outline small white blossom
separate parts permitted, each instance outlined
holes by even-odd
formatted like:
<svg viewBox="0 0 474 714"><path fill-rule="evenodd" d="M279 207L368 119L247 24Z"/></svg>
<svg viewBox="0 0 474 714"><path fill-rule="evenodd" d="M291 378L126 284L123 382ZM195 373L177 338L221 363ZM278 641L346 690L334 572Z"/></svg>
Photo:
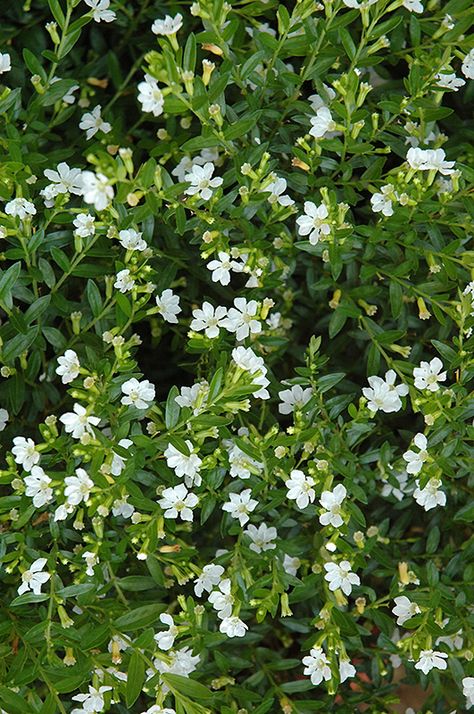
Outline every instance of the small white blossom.
<svg viewBox="0 0 474 714"><path fill-rule="evenodd" d="M467 700L466 702L467 708L471 708L474 704L474 677L464 677L462 680L463 691L463 695L465 696Z"/></svg>
<svg viewBox="0 0 474 714"><path fill-rule="evenodd" d="M84 693L78 694L72 697L72 700L80 702L82 705L84 712L88 714L95 714L102 711L105 705L103 694L108 691L112 690L112 686L101 686L98 688L89 685L88 689L88 693ZM86 0L86 2L104 2L104 0Z"/></svg>
<svg viewBox="0 0 474 714"><path fill-rule="evenodd" d="M303 389L302 385L294 385L289 389L283 390L278 393L278 395L281 401L278 408L280 413L286 415L292 413L296 410L300 410L308 403L311 398L313 393L311 387Z"/></svg>
<svg viewBox="0 0 474 714"><path fill-rule="evenodd" d="M36 449L35 442L30 438L26 439L25 437L15 437L13 440L13 444L12 453L16 463L23 467L24 471L31 471L34 465L38 464L40 460L40 454Z"/></svg>
<svg viewBox="0 0 474 714"><path fill-rule="evenodd" d="M287 554L285 554L283 562L283 568L285 572L293 576L296 576L297 571L301 565L301 560L297 557L293 557Z"/></svg>
<svg viewBox="0 0 474 714"><path fill-rule="evenodd" d="M214 282L218 282L224 286L228 285L230 282L230 270L237 270L237 272L241 272L239 263L231 259L231 257L229 253L222 251L218 251L218 259L211 260L207 265L207 267L212 273L211 277Z"/></svg>
<svg viewBox="0 0 474 714"><path fill-rule="evenodd" d="M54 189L57 194L62 194L71 193L77 195L82 195L82 171L77 168L70 168L66 162L60 162L57 166L57 170L46 169L44 172L45 177L51 181L54 185Z"/></svg>
<svg viewBox="0 0 474 714"><path fill-rule="evenodd" d="M356 668L346 659L341 659L339 663L339 671L340 683L345 682L348 678L352 678L356 676Z"/></svg>
<svg viewBox="0 0 474 714"><path fill-rule="evenodd" d="M218 585L218 589L212 592L209 597L209 601L217 612L217 615L221 620L231 616L234 599L231 593L231 580L227 578L220 581Z"/></svg>
<svg viewBox="0 0 474 714"><path fill-rule="evenodd" d="M271 204L277 203L281 206L286 207L293 205L294 201L285 192L287 188L287 181L280 177L276 177L269 185L265 187L264 191L270 193L267 200Z"/></svg>
<svg viewBox="0 0 474 714"><path fill-rule="evenodd" d="M86 575L90 577L94 576L94 567L99 561L98 555L90 551L85 551L81 557L85 560L86 564Z"/></svg>
<svg viewBox="0 0 474 714"><path fill-rule="evenodd" d="M204 566L201 573L194 582L194 591L197 597L201 597L204 591L211 593L213 587L219 584L224 573L224 567L217 565L211 563Z"/></svg>
<svg viewBox="0 0 474 714"><path fill-rule="evenodd" d="M87 473L83 468L77 468L75 471L76 476L69 476L65 478L65 483L66 487L64 493L68 504L72 506L76 506L83 502L88 501L91 489L94 487L94 483Z"/></svg>
<svg viewBox="0 0 474 714"><path fill-rule="evenodd" d="M445 652L434 651L431 649L426 650L422 650L418 660L415 664L415 669L421 670L426 675L434 668L441 670L447 669L447 662L448 656Z"/></svg>
<svg viewBox="0 0 474 714"><path fill-rule="evenodd" d="M157 80L145 73L144 81L138 84L138 100L142 105L142 111L146 112L150 112L156 117L160 116L163 112L164 98L162 93L158 86Z"/></svg>
<svg viewBox="0 0 474 714"><path fill-rule="evenodd" d="M178 634L178 627L174 625L173 617L167 613L162 613L159 618L162 623L168 626L167 630L153 635L159 649L166 651L171 649L173 647L175 639Z"/></svg>
<svg viewBox="0 0 474 714"><path fill-rule="evenodd" d="M5 207L5 213L14 217L18 217L22 220L37 213L36 209L33 203L24 198L15 198L7 203Z"/></svg>
<svg viewBox="0 0 474 714"><path fill-rule="evenodd" d="M179 296L174 294L171 289L165 289L160 295L155 298L158 311L166 322L174 324L178 324L178 319L176 316L182 311L179 302Z"/></svg>
<svg viewBox="0 0 474 714"><path fill-rule="evenodd" d="M96 174L90 171L84 171L82 174L83 188L83 200L88 204L93 204L97 211L102 211L109 205L114 196L114 191L107 177L101 173Z"/></svg>
<svg viewBox="0 0 474 714"><path fill-rule="evenodd" d="M228 310L227 317L222 324L228 331L236 334L236 339L241 342L251 334L257 334L261 332L261 324L256 318L258 310L258 303L254 300L247 301L246 298L238 297L234 299L234 306Z"/></svg>
<svg viewBox="0 0 474 714"><path fill-rule="evenodd" d="M168 662L158 659L153 662L155 669L147 670L147 674L150 677L154 675L156 670L162 673L169 673L181 675L186 677L196 669L196 667L200 660L199 655L192 656L190 648L187 647L180 650L174 651L168 651L167 656L172 661Z"/></svg>
<svg viewBox="0 0 474 714"><path fill-rule="evenodd" d="M392 216L394 212L393 209L392 197L394 194L394 186L391 184L387 184L381 187L380 191L372 195L370 201L371 199L372 210L376 213L381 212L384 216L388 217Z"/></svg>
<svg viewBox="0 0 474 714"><path fill-rule="evenodd" d="M110 123L104 121L101 115L101 106L97 105L91 112L86 113L82 116L79 128L86 131L86 139L90 140L99 130L105 134L109 133L112 128Z"/></svg>
<svg viewBox="0 0 474 714"><path fill-rule="evenodd" d="M442 149L429 149L425 150L412 147L408 150L406 159L411 167L416 170L426 171L431 170L440 171L441 174L446 175L453 174L455 162L453 161L445 161L445 151Z"/></svg>
<svg viewBox="0 0 474 714"><path fill-rule="evenodd" d="M186 440L185 443L189 450L189 455L183 454L170 443L164 453L168 466L175 471L176 475L180 478L184 478L186 486L191 487L194 485L199 486L202 481L199 471L202 461L196 453L193 453L193 445L190 440Z"/></svg>
<svg viewBox="0 0 474 714"><path fill-rule="evenodd" d="M135 285L135 280L131 276L129 269L123 269L116 274L116 279L114 283L114 287L124 294L131 291Z"/></svg>
<svg viewBox="0 0 474 714"><path fill-rule="evenodd" d="M231 616L229 617L225 617L220 624L219 628L220 632L226 634L229 638L238 637L244 637L248 628L248 627L239 617L235 616Z"/></svg>
<svg viewBox="0 0 474 714"><path fill-rule="evenodd" d="M414 382L414 386L419 389L435 392L439 390L439 382L445 382L447 375L446 371L442 372L443 364L441 360L437 357L434 357L430 362L422 361L419 367L413 369Z"/></svg>
<svg viewBox="0 0 474 714"><path fill-rule="evenodd" d="M273 527L268 527L265 523L261 523L258 528L252 524L244 531L244 534L249 536L252 542L249 546L250 550L258 553L276 548L276 544L272 542L277 536L277 530Z"/></svg>
<svg viewBox="0 0 474 714"><path fill-rule="evenodd" d="M336 128L336 124L333 119L331 112L328 107L322 106L317 110L316 115L310 118L311 128L309 132L310 135L316 138L323 138L328 132L332 132Z"/></svg>
<svg viewBox="0 0 474 714"><path fill-rule="evenodd" d="M462 63L461 69L465 77L469 79L474 79L474 47L465 57Z"/></svg>
<svg viewBox="0 0 474 714"><path fill-rule="evenodd" d="M198 498L194 493L189 493L184 483L176 486L164 489L162 496L158 503L163 510L165 510L164 517L167 518L177 519L179 517L184 521L193 521L193 513L192 509L198 504Z"/></svg>
<svg viewBox="0 0 474 714"><path fill-rule="evenodd" d="M251 498L251 489L244 489L240 494L234 493L229 493L229 501L223 504L222 509L230 514L232 518L238 519L241 526L243 526L250 520L248 514L255 510L259 502Z"/></svg>
<svg viewBox="0 0 474 714"><path fill-rule="evenodd" d="M309 241L312 245L316 245L321 237L329 235L331 230L330 224L326 220L329 214L327 206L323 203L318 206L313 201L304 201L304 215L297 218L296 222L298 227L298 231L299 235L304 236L309 235Z"/></svg>
<svg viewBox="0 0 474 714"><path fill-rule="evenodd" d="M40 466L33 466L29 475L24 478L24 482L26 487L25 491L25 495L32 498L33 505L37 508L39 508L49 503L53 500L53 491L50 485L52 481Z"/></svg>
<svg viewBox="0 0 474 714"><path fill-rule="evenodd" d="M437 86L444 89L449 89L455 91L457 91L466 84L465 80L457 77L455 73L448 73L440 72L436 74L435 78L437 81Z"/></svg>
<svg viewBox="0 0 474 714"><path fill-rule="evenodd" d="M420 489L419 479L416 480L416 488L413 494L415 501L427 511L438 506L446 506L446 494L438 488L442 485L441 479L431 478L423 489Z"/></svg>
<svg viewBox="0 0 474 714"><path fill-rule="evenodd" d="M147 249L147 243L142 238L142 233L137 231L134 229L127 229L119 231L119 240L121 245L128 250L133 251L137 251L141 252Z"/></svg>
<svg viewBox="0 0 474 714"><path fill-rule="evenodd" d="M183 19L182 15L178 13L175 17L173 17L166 15L164 19L156 19L152 25L151 29L154 34L159 35L173 35L177 33L181 28L183 23Z"/></svg>
<svg viewBox="0 0 474 714"><path fill-rule="evenodd" d="M301 470L292 470L290 473L290 477L285 483L288 490L287 497L291 500L295 500L298 508L303 509L307 507L309 503L313 503L315 499L314 482L313 478L304 474Z"/></svg>
<svg viewBox="0 0 474 714"><path fill-rule="evenodd" d="M251 348L246 348L239 346L232 351L232 358L239 368L246 371L249 371L252 376L252 383L260 388L254 394L254 398L269 399L270 395L266 388L269 384L269 380L265 376L267 372L263 359L255 354Z"/></svg>
<svg viewBox="0 0 474 714"><path fill-rule="evenodd" d="M0 75L7 72L11 71L11 59L9 54L7 53L0 53Z"/></svg>
<svg viewBox="0 0 474 714"><path fill-rule="evenodd" d="M340 513L342 504L347 494L346 488L342 484L338 484L333 491L323 491L320 500L320 504L326 510L320 515L319 520L323 526L331 525L335 528L338 528L343 525L344 521Z"/></svg>
<svg viewBox="0 0 474 714"><path fill-rule="evenodd" d="M121 389L123 396L121 399L121 403L126 406L130 405L138 409L148 409L155 398L155 387L147 380L139 381L135 378L131 378L121 385Z"/></svg>
<svg viewBox="0 0 474 714"><path fill-rule="evenodd" d="M338 563L331 562L323 564L326 571L324 578L329 584L329 590L334 591L337 589L341 589L343 593L347 596L351 594L353 585L360 585L360 580L358 576L351 571L351 564L346 559Z"/></svg>
<svg viewBox="0 0 474 714"><path fill-rule="evenodd" d="M100 418L88 414L86 409L80 404L76 403L73 407L73 412L64 413L60 418L60 420L64 425L66 432L71 434L72 438L79 439L86 433L90 434L92 436L94 435L93 426L97 426L100 422Z"/></svg>
<svg viewBox="0 0 474 714"><path fill-rule="evenodd" d="M30 590L36 595L41 594L41 588L51 577L49 573L42 572L42 571L47 563L47 558L39 558L30 565L29 569L22 573L22 582L17 591L20 596Z"/></svg>
<svg viewBox="0 0 474 714"><path fill-rule="evenodd" d="M421 1L419 0L403 0L403 6L408 10L411 12L421 13L424 11L424 7Z"/></svg>
<svg viewBox="0 0 474 714"><path fill-rule="evenodd" d="M313 94L308 97L308 101L310 102L311 108L316 113L318 109L326 105L335 99L336 93L332 88L327 85L323 83L323 88L327 96L327 102L320 94Z"/></svg>
<svg viewBox="0 0 474 714"><path fill-rule="evenodd" d="M61 376L61 380L63 384L68 384L74 380L79 375L80 367L80 363L77 355L75 351L68 349L63 356L58 357L58 366L55 370L57 374Z"/></svg>
<svg viewBox="0 0 474 714"><path fill-rule="evenodd" d="M204 330L206 337L213 339L219 336L221 326L225 328L225 319L227 316L227 309L222 306L213 307L211 303L204 301L201 308L192 311L193 319L190 325L190 329L197 332Z"/></svg>
<svg viewBox="0 0 474 714"><path fill-rule="evenodd" d="M403 454L403 458L407 463L406 471L410 474L417 474L421 471L423 464L428 459L427 446L427 438L421 433L417 433L413 440L414 444L418 447L419 451L415 452L411 449Z"/></svg>
<svg viewBox="0 0 474 714"><path fill-rule="evenodd" d="M251 474L260 474L263 469L263 464L257 461L245 453L236 445L233 443L228 452L230 468L230 476L233 478L239 478L244 480L250 478Z"/></svg>
<svg viewBox="0 0 474 714"><path fill-rule="evenodd" d="M75 234L80 237L89 237L95 234L95 218L91 215L87 213L79 213L73 221L73 225L75 226Z"/></svg>
<svg viewBox="0 0 474 714"><path fill-rule="evenodd" d="M370 376L368 380L370 387L363 388L362 392L368 401L367 407L373 412L380 410L386 413L397 412L402 408L401 396L406 396L409 391L407 385L402 384L395 386L396 374L394 370L388 370L385 375L385 380L377 376Z"/></svg>
<svg viewBox="0 0 474 714"><path fill-rule="evenodd" d="M411 602L407 596L400 596L395 598L394 597L395 606L392 610L392 612L397 618L397 625L402 626L407 621L416 615L421 613L421 610L417 603Z"/></svg>
<svg viewBox="0 0 474 714"><path fill-rule="evenodd" d="M310 650L310 655L304 657L302 661L305 666L304 674L310 676L311 682L315 686L319 685L322 681L329 681L332 676L328 658L320 647L315 647Z"/></svg>
<svg viewBox="0 0 474 714"><path fill-rule="evenodd" d="M9 414L7 410L3 408L0 408L0 432L4 430L5 429L9 419Z"/></svg>
<svg viewBox="0 0 474 714"><path fill-rule="evenodd" d="M213 194L213 189L217 188L223 183L223 179L219 177L212 178L215 168L214 164L210 162L207 162L202 166L194 164L190 172L185 177L185 181L191 184L185 191L185 194L192 196L197 194L201 198L204 200L209 200Z"/></svg>
<svg viewBox="0 0 474 714"><path fill-rule="evenodd" d="M179 396L175 397L176 403L181 407L187 407L192 409L194 416L198 414L206 407L209 390L209 383L205 380L202 381L195 384L190 387L185 386L181 387Z"/></svg>

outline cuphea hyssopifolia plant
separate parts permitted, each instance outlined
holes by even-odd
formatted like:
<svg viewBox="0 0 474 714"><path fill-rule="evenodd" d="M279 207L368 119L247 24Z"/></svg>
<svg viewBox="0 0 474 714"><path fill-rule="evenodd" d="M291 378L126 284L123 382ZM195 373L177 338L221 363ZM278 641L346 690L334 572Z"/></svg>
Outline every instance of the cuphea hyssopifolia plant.
<svg viewBox="0 0 474 714"><path fill-rule="evenodd" d="M0 325L2 468L0 472L1 661L0 706L11 714L122 711L149 714L352 711L365 702L384 712L398 699L398 681L422 688L424 707L440 712L474 705L472 666L472 463L471 459L474 289L471 238L472 149L466 138L474 65L469 2L453 0L445 6L414 1L297 3L293 9L256 2L247 7L201 1L175 8L146 2L134 11L109 0L52 0L5 9L0 31L1 211Z"/></svg>

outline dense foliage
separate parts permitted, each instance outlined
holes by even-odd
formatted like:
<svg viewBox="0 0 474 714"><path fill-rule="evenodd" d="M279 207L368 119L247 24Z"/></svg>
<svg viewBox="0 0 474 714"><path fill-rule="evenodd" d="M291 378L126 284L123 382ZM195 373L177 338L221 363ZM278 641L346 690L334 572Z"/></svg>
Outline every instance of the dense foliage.
<svg viewBox="0 0 474 714"><path fill-rule="evenodd" d="M474 159L470 105L474 95L474 10L470 0L325 0L278 4L275 0L171 2L152 0L28 0L1 4L0 21L0 408L0 709L11 714L99 713L232 714L388 711L462 712L474 705L472 492L474 269L472 202ZM397 710L401 682L413 697Z"/></svg>

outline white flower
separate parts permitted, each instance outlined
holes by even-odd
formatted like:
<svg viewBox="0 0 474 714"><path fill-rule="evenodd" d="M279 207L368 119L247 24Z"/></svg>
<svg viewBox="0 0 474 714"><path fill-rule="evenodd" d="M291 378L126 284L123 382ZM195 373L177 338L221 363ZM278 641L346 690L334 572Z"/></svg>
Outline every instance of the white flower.
<svg viewBox="0 0 474 714"><path fill-rule="evenodd" d="M87 5L92 8L93 12L92 14L94 21L99 23L102 21L107 22L111 22L115 20L116 16L115 12L108 9L110 5L110 0L83 0Z"/></svg>
<svg viewBox="0 0 474 714"><path fill-rule="evenodd" d="M427 511L438 506L446 506L446 494L438 488L442 485L441 479L431 478L423 489L420 489L419 479L416 480L416 488L413 494L415 501Z"/></svg>
<svg viewBox="0 0 474 714"><path fill-rule="evenodd" d="M331 112L328 107L322 106L317 110L316 115L310 118L311 128L309 132L310 135L316 138L320 138L324 137L326 133L333 131L336 127L336 124L333 119Z"/></svg>
<svg viewBox="0 0 474 714"><path fill-rule="evenodd" d="M89 714L95 714L102 711L105 705L103 694L108 691L112 690L112 686L101 686L98 688L89 685L87 694L83 693L73 696L72 700L82 703L83 711ZM84 0L87 2L108 2L108 0Z"/></svg>
<svg viewBox="0 0 474 714"><path fill-rule="evenodd" d="M15 198L6 204L5 209L5 213L14 217L18 217L22 220L29 216L35 215L37 211L33 203L24 198Z"/></svg>
<svg viewBox="0 0 474 714"><path fill-rule="evenodd" d="M347 494L346 488L342 484L338 484L333 491L323 491L319 502L325 510L320 516L319 519L320 523L324 526L331 524L334 528L338 528L343 525L344 521L340 514L341 510L341 505Z"/></svg>
<svg viewBox="0 0 474 714"><path fill-rule="evenodd" d="M174 294L171 289L165 289L160 295L155 298L159 313L160 313L164 320L170 323L177 324L178 322L176 315L182 311L179 302L179 296Z"/></svg>
<svg viewBox="0 0 474 714"><path fill-rule="evenodd" d="M36 595L41 594L41 588L50 578L50 574L48 573L41 572L47 563L47 558L39 558L32 563L28 569L22 575L22 582L17 591L19 595L21 595L30 590Z"/></svg>
<svg viewBox="0 0 474 714"><path fill-rule="evenodd" d="M332 562L323 564L326 571L327 571L324 577L329 584L329 588L332 592L340 588L345 595L350 595L352 590L352 585L360 585L360 580L358 576L351 571L351 564L346 560L342 560L339 564Z"/></svg>
<svg viewBox="0 0 474 714"><path fill-rule="evenodd" d="M283 390L278 393L278 395L281 400L278 408L280 413L286 415L292 413L296 410L300 410L308 403L312 396L312 389L310 388L303 389L301 385L294 385L289 389Z"/></svg>
<svg viewBox="0 0 474 714"><path fill-rule="evenodd" d="M235 616L231 616L229 617L225 617L220 624L219 628L220 632L226 634L229 638L238 637L244 637L248 628L248 627L239 617Z"/></svg>
<svg viewBox="0 0 474 714"><path fill-rule="evenodd" d="M257 461L242 451L236 444L232 444L232 445L228 452L230 468L230 475L232 478L249 479L252 473L259 474L263 471L263 464Z"/></svg>
<svg viewBox="0 0 474 714"><path fill-rule="evenodd" d="M214 308L211 303L204 301L201 308L192 311L193 319L190 325L190 329L196 332L204 330L206 337L212 339L218 337L221 327L225 327L224 321L227 316L227 310L225 307L221 306Z"/></svg>
<svg viewBox="0 0 474 714"><path fill-rule="evenodd" d="M116 274L116 279L114 283L114 287L124 294L131 291L135 285L135 280L131 275L129 269L123 269Z"/></svg>
<svg viewBox="0 0 474 714"><path fill-rule="evenodd" d="M244 298L238 297L234 299L234 306L228 310L227 318L222 321L223 326L230 332L235 333L237 341L241 341L249 336L249 334L257 334L261 332L261 324L256 318L258 307L257 301L253 300L248 301Z"/></svg>
<svg viewBox="0 0 474 714"><path fill-rule="evenodd" d="M263 359L255 354L251 348L246 348L239 346L232 351L232 358L240 369L251 372L252 378L252 383L260 388L254 394L254 398L268 399L270 396L266 388L269 384L269 380L265 376L267 372Z"/></svg>
<svg viewBox="0 0 474 714"><path fill-rule="evenodd" d="M114 499L112 506L112 513L115 517L120 516L126 519L131 517L135 511L134 506L128 503L127 500L129 497L128 495L124 495L119 499ZM124 441L129 441L127 440L121 440Z"/></svg>
<svg viewBox="0 0 474 714"><path fill-rule="evenodd" d="M411 12L421 13L424 11L424 7L421 1L419 0L403 0L403 6L408 10Z"/></svg>
<svg viewBox="0 0 474 714"><path fill-rule="evenodd" d="M220 565L216 565L211 563L204 566L201 573L194 582L194 591L197 597L201 597L204 591L211 592L212 588L220 583L222 576L224 572L224 568Z"/></svg>
<svg viewBox="0 0 474 714"><path fill-rule="evenodd" d="M465 85L465 80L457 77L455 73L448 73L440 72L436 74L435 78L437 81L437 86L444 89L449 89L454 91L458 91L461 87Z"/></svg>
<svg viewBox="0 0 474 714"><path fill-rule="evenodd" d="M251 489L244 489L240 494L234 493L229 493L229 500L222 507L224 511L229 512L232 518L238 519L241 526L243 526L250 520L248 514L253 511L258 506L258 501L251 499Z"/></svg>
<svg viewBox="0 0 474 714"><path fill-rule="evenodd" d="M304 474L301 470L292 470L290 473L290 477L285 483L288 490L287 497L291 500L295 500L298 508L303 509L307 507L309 503L313 503L315 499L314 482L313 478Z"/></svg>
<svg viewBox="0 0 474 714"><path fill-rule="evenodd" d="M209 389L209 383L205 380L204 380L195 384L190 387L184 386L180 388L180 395L175 398L176 403L181 407L187 407L192 409L194 415L199 414L206 406Z"/></svg>
<svg viewBox="0 0 474 714"><path fill-rule="evenodd" d="M5 429L9 419L9 414L7 410L3 408L0 408L0 432L4 430Z"/></svg>
<svg viewBox="0 0 474 714"><path fill-rule="evenodd" d="M394 194L394 186L391 184L387 184L382 186L380 191L372 195L370 201L371 199L372 210L376 213L381 212L383 215L388 217L393 215L394 211L393 210L392 197Z"/></svg>
<svg viewBox="0 0 474 714"><path fill-rule="evenodd" d="M406 160L413 169L422 171L433 170L437 170L444 175L449 175L453 173L455 162L453 161L449 162L445 160L445 151L442 149L429 149L425 150L412 147L408 150Z"/></svg>
<svg viewBox="0 0 474 714"><path fill-rule="evenodd" d="M343 0L344 4L348 7L353 8L360 9L369 7L377 2L377 0L361 0L359 3L359 0Z"/></svg>
<svg viewBox="0 0 474 714"><path fill-rule="evenodd" d="M296 576L297 571L301 565L301 560L297 557L293 557L287 554L285 554L283 562L283 568L285 572L293 576Z"/></svg>
<svg viewBox="0 0 474 714"><path fill-rule="evenodd" d="M340 683L344 682L349 678L353 678L356 674L356 668L351 664L349 660L345 659L341 659L339 663L339 671Z"/></svg>
<svg viewBox="0 0 474 714"><path fill-rule="evenodd" d="M95 218L91 215L87 213L79 213L73 221L73 225L76 227L74 232L77 236L85 238L85 237L89 237L95 234Z"/></svg>
<svg viewBox="0 0 474 714"><path fill-rule="evenodd" d="M199 655L192 656L190 648L187 647L177 651L168 651L168 656L171 660L168 664L162 660L156 659L153 664L158 671L162 673L169 673L178 674L186 677L196 669L196 667L200 660ZM149 672L151 677L155 674L155 670L147 670L147 675Z"/></svg>
<svg viewBox="0 0 474 714"><path fill-rule="evenodd" d="M258 528L251 524L244 532L244 534L249 536L252 541L249 547L254 552L258 553L276 548L276 544L272 542L277 536L277 530L273 527L268 527L265 523L261 523Z"/></svg>
<svg viewBox="0 0 474 714"><path fill-rule="evenodd" d="M64 425L66 432L71 434L72 438L79 439L86 433L90 434L92 436L94 435L93 426L97 426L100 422L100 418L87 414L87 410L80 404L76 403L73 407L73 412L64 413L60 418L60 420Z"/></svg>
<svg viewBox="0 0 474 714"><path fill-rule="evenodd" d="M417 474L421 471L423 464L428 459L427 446L427 438L421 433L417 433L413 440L414 444L419 448L419 452L415 452L411 449L403 454L403 458L407 463L406 469L409 474Z"/></svg>
<svg viewBox="0 0 474 714"><path fill-rule="evenodd" d="M44 172L45 177L52 181L53 183L56 194L60 194L71 193L77 195L82 195L82 173L80 169L74 168L70 168L66 162L60 162L57 166L57 170L46 169Z"/></svg>
<svg viewBox="0 0 474 714"><path fill-rule="evenodd" d="M240 268L240 264L233 260L231 258L229 253L222 251L218 251L218 259L211 260L207 265L207 267L212 273L211 277L214 282L218 282L222 285L225 286L230 283L230 270L237 270L237 272L241 272Z"/></svg>
<svg viewBox="0 0 474 714"><path fill-rule="evenodd" d="M185 181L191 184L185 191L185 194L192 196L197 194L201 198L204 200L209 200L213 194L213 189L217 188L223 183L223 179L219 177L212 178L215 168L214 164L210 162L206 162L204 166L194 165L189 173L185 175Z"/></svg>
<svg viewBox="0 0 474 714"><path fill-rule="evenodd" d="M474 677L464 677L462 680L463 690L463 694L467 700L466 704L468 708L474 706Z"/></svg>
<svg viewBox="0 0 474 714"><path fill-rule="evenodd" d="M368 380L370 387L363 388L362 392L368 401L367 407L373 412L380 410L386 413L395 412L399 411L402 407L401 396L406 396L409 391L407 385L402 384L395 386L396 374L394 370L388 370L385 375L385 380L377 376L370 376Z"/></svg>
<svg viewBox="0 0 474 714"><path fill-rule="evenodd" d="M415 664L415 668L422 671L426 675L434 668L444 670L447 668L447 662L448 656L445 652L434 651L431 649L426 650L422 650L418 660Z"/></svg>
<svg viewBox="0 0 474 714"><path fill-rule="evenodd" d="M199 471L202 461L197 454L193 453L193 445L190 440L186 440L185 443L189 450L189 455L183 454L170 443L164 453L164 455L167 461L167 465L175 471L176 475L180 478L184 477L186 486L191 487L194 485L199 486L202 481Z"/></svg>
<svg viewBox="0 0 474 714"><path fill-rule="evenodd" d="M474 79L474 47L465 57L462 63L461 69L464 75L469 79Z"/></svg>
<svg viewBox="0 0 474 714"><path fill-rule="evenodd" d="M304 673L305 675L309 675L313 685L319 685L323 680L327 681L331 679L331 671L327 657L321 647L315 647L310 650L310 655L304 657L302 661L305 666Z"/></svg>
<svg viewBox="0 0 474 714"><path fill-rule="evenodd" d="M94 553L90 551L85 551L81 557L85 560L86 564L86 575L91 577L95 574L93 569L95 565L99 562L98 556Z"/></svg>
<svg viewBox="0 0 474 714"><path fill-rule="evenodd" d="M79 375L80 367L80 363L77 355L75 351L68 349L63 356L58 357L58 366L55 370L57 374L61 376L61 380L63 384L67 384L71 382Z"/></svg>
<svg viewBox="0 0 474 714"><path fill-rule="evenodd" d="M93 204L97 211L104 210L110 203L114 196L113 186L109 185L108 178L100 172L96 174L90 171L85 171L82 173L83 187L83 200L88 204Z"/></svg>
<svg viewBox="0 0 474 714"><path fill-rule="evenodd" d="M177 33L182 26L182 22L183 18L181 14L178 13L174 18L168 15L167 14L163 20L159 19L156 19L153 24L151 28L153 33L157 35L172 35Z"/></svg>
<svg viewBox="0 0 474 714"><path fill-rule="evenodd" d="M86 113L82 116L79 128L86 131L86 136L87 140L91 139L98 131L100 131L106 134L110 132L112 128L110 123L104 121L101 115L101 106L97 105L91 112Z"/></svg>
<svg viewBox="0 0 474 714"><path fill-rule="evenodd" d="M264 191L270 193L267 200L271 204L277 203L284 207L290 206L294 204L294 202L285 192L287 188L287 181L280 177L276 177L269 185L264 188Z"/></svg>
<svg viewBox="0 0 474 714"><path fill-rule="evenodd" d="M31 471L33 466L39 463L40 459L40 453L36 449L35 442L30 438L27 439L23 437L15 437L13 440L13 444L12 453L16 463L22 466L25 471Z"/></svg>
<svg viewBox="0 0 474 714"><path fill-rule="evenodd" d="M184 521L193 521L193 514L192 509L198 504L198 498L194 493L189 493L184 483L176 486L163 489L162 497L158 502L161 508L165 510L164 517L175 519L179 517Z"/></svg>
<svg viewBox="0 0 474 714"><path fill-rule="evenodd" d="M401 501L409 490L408 479L408 474L405 470L401 472L392 472L391 475L398 485L394 486L388 479L384 484L381 492L381 496L386 497L392 495L399 501Z"/></svg>
<svg viewBox="0 0 474 714"><path fill-rule="evenodd" d="M217 616L221 619L231 616L234 599L231 593L231 580L227 578L222 580L218 585L218 589L212 592L209 597L209 601L217 612Z"/></svg>
<svg viewBox="0 0 474 714"><path fill-rule="evenodd" d="M304 201L304 215L297 218L296 222L298 227L298 231L299 235L305 236L309 234L309 240L312 245L316 245L320 237L329 235L331 229L329 224L325 220L329 214L328 209L324 203L318 206L313 201Z"/></svg>
<svg viewBox="0 0 474 714"><path fill-rule="evenodd" d="M135 378L131 378L121 385L121 389L123 396L120 402L124 405L130 405L138 409L148 409L155 398L155 387L147 380L139 381Z"/></svg>
<svg viewBox="0 0 474 714"><path fill-rule="evenodd" d="M308 97L308 101L310 102L311 108L316 113L318 109L326 105L326 101L320 94L314 94ZM323 83L323 87L328 99L328 103L335 99L336 93L332 88Z"/></svg>
<svg viewBox="0 0 474 714"><path fill-rule="evenodd" d="M429 362L423 361L420 363L420 367L414 368L413 375L415 379L414 384L416 388L424 390L425 389L431 392L435 392L439 390L439 386L438 382L444 382L446 379L446 372L441 372L443 365L442 361L437 356Z"/></svg>
<svg viewBox="0 0 474 714"><path fill-rule="evenodd" d="M65 478L66 487L64 493L67 503L72 506L76 506L83 502L88 501L91 489L94 487L94 483L91 479L86 471L82 468L77 468L75 471L76 476L69 476Z"/></svg>
<svg viewBox="0 0 474 714"><path fill-rule="evenodd" d="M147 247L147 243L142 239L142 233L137 231L134 229L129 229L125 230L121 230L119 233L119 241L123 247L129 250L134 251L136 250L140 252L144 251Z"/></svg>
<svg viewBox="0 0 474 714"><path fill-rule="evenodd" d="M145 73L144 81L138 84L138 100L142 105L142 111L146 112L150 112L156 117L160 116L163 112L164 98L162 93L158 86L157 80Z"/></svg>
<svg viewBox="0 0 474 714"><path fill-rule="evenodd" d="M174 709L167 707L164 708L159 705L155 704L156 705L153 705L148 709L144 712L141 713L143 714L176 714L176 711Z"/></svg>
<svg viewBox="0 0 474 714"><path fill-rule="evenodd" d="M411 602L407 596L400 596L395 598L394 597L395 606L392 610L392 612L397 618L397 625L402 626L407 621L416 615L421 613L421 610L418 604Z"/></svg>
<svg viewBox="0 0 474 714"><path fill-rule="evenodd" d="M2 74L11 70L11 59L9 54L7 53L0 53L0 74Z"/></svg>
<svg viewBox="0 0 474 714"><path fill-rule="evenodd" d="M53 491L50 485L52 481L40 466L33 466L29 475L24 478L24 482L26 486L25 495L33 499L33 504L37 509L49 503L53 500Z"/></svg>
<svg viewBox="0 0 474 714"><path fill-rule="evenodd" d="M173 617L167 613L162 613L159 618L162 623L168 626L168 630L155 634L154 637L159 649L166 651L173 647L175 639L178 634L178 627L174 625Z"/></svg>

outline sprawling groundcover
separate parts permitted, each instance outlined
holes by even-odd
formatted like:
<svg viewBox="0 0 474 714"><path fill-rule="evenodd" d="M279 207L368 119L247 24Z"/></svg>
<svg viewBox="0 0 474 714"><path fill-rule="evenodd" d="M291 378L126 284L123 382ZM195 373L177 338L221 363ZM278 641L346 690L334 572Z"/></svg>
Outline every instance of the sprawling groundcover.
<svg viewBox="0 0 474 714"><path fill-rule="evenodd" d="M21 0L0 5L0 374L0 710L9 714L145 713L150 714L243 714L333 712L463 712L474 705L472 490L474 270L472 200L474 157L469 107L474 95L474 11L470 0L349 0L160 2L153 0Z"/></svg>

